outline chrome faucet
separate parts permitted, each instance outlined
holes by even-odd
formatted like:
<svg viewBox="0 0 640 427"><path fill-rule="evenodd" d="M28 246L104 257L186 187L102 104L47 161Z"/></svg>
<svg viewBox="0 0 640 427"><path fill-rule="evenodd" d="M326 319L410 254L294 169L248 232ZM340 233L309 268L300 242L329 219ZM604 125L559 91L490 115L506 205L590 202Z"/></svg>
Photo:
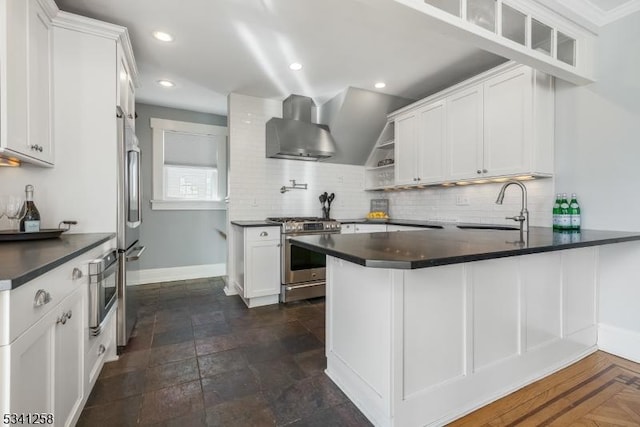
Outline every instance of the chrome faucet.
<svg viewBox="0 0 640 427"><path fill-rule="evenodd" d="M504 197L506 188L511 185L514 184L520 187L522 191L522 201L520 215L511 217L506 217L506 219L511 219L520 223L520 237L523 242L523 233L529 229L529 213L527 207L527 191L525 186L521 182L513 180L508 180L502 187L500 191L496 200L496 204L502 204Z"/></svg>

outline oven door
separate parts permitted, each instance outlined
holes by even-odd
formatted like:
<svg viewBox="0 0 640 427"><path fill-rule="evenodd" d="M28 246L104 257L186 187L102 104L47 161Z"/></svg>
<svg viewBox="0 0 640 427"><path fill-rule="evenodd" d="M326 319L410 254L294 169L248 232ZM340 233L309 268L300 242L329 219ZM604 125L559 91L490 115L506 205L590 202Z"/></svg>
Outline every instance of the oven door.
<svg viewBox="0 0 640 427"><path fill-rule="evenodd" d="M104 320L112 306L115 304L117 297L117 274L118 270L117 253L114 251L107 254L100 259L93 262L95 265L90 265L89 284L89 327L91 335L96 336L100 334L104 326Z"/></svg>
<svg viewBox="0 0 640 427"><path fill-rule="evenodd" d="M326 278L326 256L322 254L297 246L291 244L290 239L295 237L306 236L317 234L327 234L325 233L303 233L299 234L288 234L282 236L282 245L283 249L282 258L281 278L284 285L306 282L311 282L324 281Z"/></svg>

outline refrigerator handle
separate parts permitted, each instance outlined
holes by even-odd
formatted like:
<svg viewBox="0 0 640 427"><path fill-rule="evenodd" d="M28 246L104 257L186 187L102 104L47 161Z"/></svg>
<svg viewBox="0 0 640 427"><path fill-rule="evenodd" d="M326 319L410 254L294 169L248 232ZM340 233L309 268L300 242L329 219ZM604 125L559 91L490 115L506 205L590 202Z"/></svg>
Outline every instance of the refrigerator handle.
<svg viewBox="0 0 640 427"><path fill-rule="evenodd" d="M145 250L147 248L144 246L139 246L134 248L133 247L132 251L138 251L134 253L134 254L126 256L126 261L137 261Z"/></svg>

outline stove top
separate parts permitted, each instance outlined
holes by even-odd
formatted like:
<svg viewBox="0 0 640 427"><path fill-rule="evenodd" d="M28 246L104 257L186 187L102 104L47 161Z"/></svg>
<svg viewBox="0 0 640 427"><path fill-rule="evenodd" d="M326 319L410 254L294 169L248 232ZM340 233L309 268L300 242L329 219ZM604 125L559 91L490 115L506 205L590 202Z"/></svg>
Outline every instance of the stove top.
<svg viewBox="0 0 640 427"><path fill-rule="evenodd" d="M334 219L325 219L318 217L271 217L266 220L283 224L280 231L284 234L297 233L336 233L340 232L340 223Z"/></svg>
<svg viewBox="0 0 640 427"><path fill-rule="evenodd" d="M333 219L324 219L320 217L271 217L266 220L280 223L297 222L317 222L332 221L336 221Z"/></svg>

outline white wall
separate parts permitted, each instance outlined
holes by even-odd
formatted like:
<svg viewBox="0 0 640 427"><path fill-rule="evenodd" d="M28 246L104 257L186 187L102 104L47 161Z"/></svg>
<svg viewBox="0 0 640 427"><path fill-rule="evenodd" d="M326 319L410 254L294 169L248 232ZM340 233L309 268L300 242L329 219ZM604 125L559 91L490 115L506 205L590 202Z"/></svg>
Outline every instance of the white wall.
<svg viewBox="0 0 640 427"><path fill-rule="evenodd" d="M640 231L640 193L638 189L638 174L640 161L640 50L637 46L640 39L640 11L603 28L600 34L597 53L598 81L590 85L579 87L558 81L556 96L556 181L558 187L573 188L578 194L582 209L583 224L585 228L598 229ZM622 245L601 246L600 325L599 345L604 349L640 362L640 311L637 306L640 299L640 269L640 242Z"/></svg>
<svg viewBox="0 0 640 427"><path fill-rule="evenodd" d="M364 168L359 166L265 158L265 124L271 117L282 117L282 109L281 102L237 94L230 94L228 107L230 152L230 197L228 214L230 220L253 220L276 216L322 216L322 211L318 197L322 192L335 193L335 200L332 205L331 216L335 218L361 218L368 212L370 195L364 191ZM292 179L308 185L308 190L295 190L280 194L280 188L284 185L289 186Z"/></svg>

